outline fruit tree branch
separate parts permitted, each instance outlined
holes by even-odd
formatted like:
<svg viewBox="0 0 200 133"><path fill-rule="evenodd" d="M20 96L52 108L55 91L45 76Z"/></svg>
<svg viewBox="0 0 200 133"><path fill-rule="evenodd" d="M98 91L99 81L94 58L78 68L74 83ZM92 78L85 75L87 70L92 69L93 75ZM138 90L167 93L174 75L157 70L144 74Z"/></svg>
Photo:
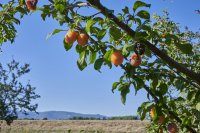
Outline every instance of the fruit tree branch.
<svg viewBox="0 0 200 133"><path fill-rule="evenodd" d="M159 103L159 99L151 90L151 88L146 85L144 85L144 89L149 93L154 100L157 105ZM99 46L100 50L101 48L102 53L106 54L104 53L106 53L106 49L105 48L98 45L98 43L91 37L89 38L91 42L98 46ZM176 119L177 122L182 123L182 121L177 115L177 114L171 111L169 111L169 114L175 119ZM194 129L189 126L186 125L186 128L193 133L197 133ZM131 33L133 37L135 34L135 33L131 28L130 32L131 30L130 35ZM124 22L120 22L115 16L115 20L118 20L119 21L121 26L125 25L122 23ZM164 103L163 108L165 108L169 109L169 107L165 104ZM122 65L119 66L126 71L126 68ZM133 78L137 78L134 74L133 77ZM130 29L128 26L125 28ZM81 26L80 29L81 30L82 30ZM101 9L100 12L102 12ZM87 0L89 1L91 0ZM95 1L97 1L95 0L93 0ZM98 1L100 0L97 0Z"/></svg>
<svg viewBox="0 0 200 133"><path fill-rule="evenodd" d="M65 8L67 9L71 9L75 8L86 7L90 6L90 4L85 2L81 3L75 4L70 4L70 5Z"/></svg>
<svg viewBox="0 0 200 133"><path fill-rule="evenodd" d="M152 91L152 89L145 84L143 85L145 86L143 86L145 90L149 93L154 100L156 104L159 104L159 99ZM172 111L169 110L169 108L166 104L163 104L163 108L168 109L169 111L168 112L177 122L182 123L182 121L178 116L177 114ZM197 133L194 129L187 125L186 124L186 128L193 133ZM91 37L90 36L90 41L96 45L99 46L97 42ZM100 48L102 52L103 53L105 54L106 53L106 49L100 46ZM123 70L127 71L125 66L124 65L120 65L120 66ZM133 79L139 78L137 76L133 75L132 76Z"/></svg>
<svg viewBox="0 0 200 133"><path fill-rule="evenodd" d="M189 77L200 85L200 75L199 75L196 73L183 66L174 60L166 54L160 50L155 46L153 44L146 40L140 40L139 42L144 44L154 53L164 61L170 66L177 69L178 71L183 73L187 76ZM135 33L135 31L131 29L128 25L121 21L107 8L100 3L100 0L87 0L90 4L91 5L98 10L105 16L112 20L113 21L130 36L134 39Z"/></svg>

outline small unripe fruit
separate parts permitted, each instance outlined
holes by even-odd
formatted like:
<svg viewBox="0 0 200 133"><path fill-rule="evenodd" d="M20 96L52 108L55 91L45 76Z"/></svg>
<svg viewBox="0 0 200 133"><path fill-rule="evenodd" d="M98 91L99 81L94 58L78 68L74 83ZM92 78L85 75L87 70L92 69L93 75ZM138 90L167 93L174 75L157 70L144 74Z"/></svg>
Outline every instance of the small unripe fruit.
<svg viewBox="0 0 200 133"><path fill-rule="evenodd" d="M78 32L70 30L66 35L65 38L65 42L69 44L73 44L77 39L78 35Z"/></svg>
<svg viewBox="0 0 200 133"><path fill-rule="evenodd" d="M160 36L163 38L167 37L166 36L166 33L164 33Z"/></svg>
<svg viewBox="0 0 200 133"><path fill-rule="evenodd" d="M170 123L167 128L168 128L168 132L171 133L177 133L178 131L177 125L174 123Z"/></svg>
<svg viewBox="0 0 200 133"><path fill-rule="evenodd" d="M89 36L86 34L82 33L78 35L77 41L79 45L84 46L88 43Z"/></svg>
<svg viewBox="0 0 200 133"><path fill-rule="evenodd" d="M165 117L166 116L162 115L160 117L159 115L158 122L159 124L163 124L164 120L165 122Z"/></svg>
<svg viewBox="0 0 200 133"><path fill-rule="evenodd" d="M112 53L111 58L111 62L115 65L121 65L123 62L124 57L123 56L121 52L120 51L116 51Z"/></svg>
<svg viewBox="0 0 200 133"><path fill-rule="evenodd" d="M135 52L130 58L130 64L135 67L139 67L137 66L141 65L142 61L142 59L140 55L138 56Z"/></svg>

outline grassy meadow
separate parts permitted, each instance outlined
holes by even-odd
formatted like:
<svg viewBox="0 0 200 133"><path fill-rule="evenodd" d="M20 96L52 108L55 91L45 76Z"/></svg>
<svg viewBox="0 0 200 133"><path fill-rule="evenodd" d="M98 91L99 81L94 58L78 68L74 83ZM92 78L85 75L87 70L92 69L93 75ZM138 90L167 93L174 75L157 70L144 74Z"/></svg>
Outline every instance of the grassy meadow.
<svg viewBox="0 0 200 133"><path fill-rule="evenodd" d="M149 121L131 120L59 120L55 121L45 120L18 120L13 122L11 126L7 126L4 121L1 125L1 129L0 133L145 133L145 127L147 126L148 122Z"/></svg>

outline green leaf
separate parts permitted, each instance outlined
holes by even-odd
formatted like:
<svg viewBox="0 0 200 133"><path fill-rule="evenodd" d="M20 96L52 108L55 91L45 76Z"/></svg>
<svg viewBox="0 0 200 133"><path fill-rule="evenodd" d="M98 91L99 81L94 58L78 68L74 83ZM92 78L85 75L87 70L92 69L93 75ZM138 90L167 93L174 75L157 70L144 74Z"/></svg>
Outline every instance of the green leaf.
<svg viewBox="0 0 200 133"><path fill-rule="evenodd" d="M176 47L184 53L187 54L192 54L193 53L192 50L192 45L188 43L184 43L186 44L176 44Z"/></svg>
<svg viewBox="0 0 200 133"><path fill-rule="evenodd" d="M197 102L196 108L199 112L200 110L200 101L198 104Z"/></svg>
<svg viewBox="0 0 200 133"><path fill-rule="evenodd" d="M166 94L168 90L168 86L164 83L160 83L159 88L161 89L159 90L163 96L164 95Z"/></svg>
<svg viewBox="0 0 200 133"><path fill-rule="evenodd" d="M183 119L182 117L182 125L188 125L189 121L188 117L184 117Z"/></svg>
<svg viewBox="0 0 200 133"><path fill-rule="evenodd" d="M54 35L64 30L60 29L55 29L52 33L52 35Z"/></svg>
<svg viewBox="0 0 200 133"><path fill-rule="evenodd" d="M86 31L90 36L91 32L91 26L92 26L97 22L95 20L91 19L89 19L86 23Z"/></svg>
<svg viewBox="0 0 200 133"><path fill-rule="evenodd" d="M109 50L105 53L104 58L106 61L110 62L111 60L111 56L113 52L113 49Z"/></svg>
<svg viewBox="0 0 200 133"><path fill-rule="evenodd" d="M130 89L130 84L124 84L122 85L120 91L121 89L121 101L124 105L126 101L126 97L127 95L130 91L129 87ZM120 88L120 87L119 86L119 88Z"/></svg>
<svg viewBox="0 0 200 133"><path fill-rule="evenodd" d="M106 32L106 29L103 29L99 31L98 32L97 36L98 40L102 40L106 34L107 30Z"/></svg>
<svg viewBox="0 0 200 133"><path fill-rule="evenodd" d="M55 29L53 32L48 34L46 38L47 39L51 37L51 36L56 34L64 30L60 29Z"/></svg>
<svg viewBox="0 0 200 133"><path fill-rule="evenodd" d="M141 29L146 31L151 32L151 27L146 25L141 25Z"/></svg>
<svg viewBox="0 0 200 133"><path fill-rule="evenodd" d="M149 110L148 109L151 105L153 103L149 102L146 102L142 103L142 104L138 109L137 111L139 115L141 120L144 120L146 116L146 114Z"/></svg>
<svg viewBox="0 0 200 133"><path fill-rule="evenodd" d="M90 64L94 63L96 59L96 52L91 52L90 55Z"/></svg>
<svg viewBox="0 0 200 133"><path fill-rule="evenodd" d="M149 35L145 32L136 32L135 36L135 40L137 40L142 39L148 36Z"/></svg>
<svg viewBox="0 0 200 133"><path fill-rule="evenodd" d="M66 51L70 50L72 48L73 44L66 43L65 40L65 38L63 41L64 47Z"/></svg>
<svg viewBox="0 0 200 133"><path fill-rule="evenodd" d="M65 21L66 15L62 14L59 12L57 12L55 18L56 20L60 22L60 24Z"/></svg>
<svg viewBox="0 0 200 133"><path fill-rule="evenodd" d="M129 13L129 9L126 5L125 8L121 10L125 13L123 14L128 14Z"/></svg>
<svg viewBox="0 0 200 133"><path fill-rule="evenodd" d="M142 10L138 12L137 15L138 16L141 18L146 19L150 19L150 15L149 12L145 11L146 10Z"/></svg>
<svg viewBox="0 0 200 133"><path fill-rule="evenodd" d="M134 50L133 46L134 48L134 44L125 44L122 50L122 54L125 56L128 56L130 52Z"/></svg>
<svg viewBox="0 0 200 133"><path fill-rule="evenodd" d="M114 82L112 86L112 91L114 94L114 91L120 83L121 82Z"/></svg>
<svg viewBox="0 0 200 133"><path fill-rule="evenodd" d="M104 59L102 58L100 58L96 60L94 64L94 69L100 72L100 69L103 63Z"/></svg>
<svg viewBox="0 0 200 133"><path fill-rule="evenodd" d="M151 86L153 89L157 89L156 88L158 84L158 78L157 77L153 77L152 81Z"/></svg>
<svg viewBox="0 0 200 133"><path fill-rule="evenodd" d="M83 47L80 45L76 45L76 52L79 53L80 53L86 50L87 47Z"/></svg>
<svg viewBox="0 0 200 133"><path fill-rule="evenodd" d="M14 18L11 20L16 24L20 25L20 21L18 19Z"/></svg>
<svg viewBox="0 0 200 133"><path fill-rule="evenodd" d="M121 30L115 27L111 27L109 31L110 36L116 41L117 40L121 38L122 34L121 35Z"/></svg>
<svg viewBox="0 0 200 133"><path fill-rule="evenodd" d="M81 69L81 71L84 70L87 66L87 64L84 60L83 64L80 64L79 59L77 62L77 65L80 71Z"/></svg>
<svg viewBox="0 0 200 133"><path fill-rule="evenodd" d="M81 71L87 66L86 59L87 54L86 51L82 51L84 52L81 52L79 58L77 62L78 67Z"/></svg>
<svg viewBox="0 0 200 133"><path fill-rule="evenodd" d="M145 47L145 54L146 56L151 57L152 56L151 53L150 49L147 47Z"/></svg>
<svg viewBox="0 0 200 133"><path fill-rule="evenodd" d="M55 6L56 10L60 10L58 11L63 12L65 10L65 6L62 4L58 4Z"/></svg>
<svg viewBox="0 0 200 133"><path fill-rule="evenodd" d="M23 8L19 6L15 8L17 9L16 10L21 13L23 14L27 14L26 10Z"/></svg>
<svg viewBox="0 0 200 133"><path fill-rule="evenodd" d="M143 7L149 7L150 9L151 4L147 4L143 2L139 1L136 1L133 6L133 11L135 12L138 8Z"/></svg>
<svg viewBox="0 0 200 133"><path fill-rule="evenodd" d="M136 83L134 87L135 87L135 94L137 94L137 91L144 87L144 81L143 80L139 78L136 78L134 79Z"/></svg>
<svg viewBox="0 0 200 133"><path fill-rule="evenodd" d="M138 23L136 24L141 25L142 23L141 19L139 18L134 18L135 23Z"/></svg>

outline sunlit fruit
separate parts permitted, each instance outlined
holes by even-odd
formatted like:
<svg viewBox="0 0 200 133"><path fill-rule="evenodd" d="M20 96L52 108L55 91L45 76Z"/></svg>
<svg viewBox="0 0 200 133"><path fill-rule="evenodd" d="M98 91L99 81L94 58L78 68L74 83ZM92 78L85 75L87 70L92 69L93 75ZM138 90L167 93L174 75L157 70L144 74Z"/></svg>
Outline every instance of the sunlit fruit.
<svg viewBox="0 0 200 133"><path fill-rule="evenodd" d="M142 60L141 56L136 54L135 52L130 58L130 64L135 67L138 67L140 64L141 66Z"/></svg>
<svg viewBox="0 0 200 133"><path fill-rule="evenodd" d="M121 52L122 51L116 51L112 53L111 58L111 62L115 65L121 65L123 62L124 57L123 56Z"/></svg>
<svg viewBox="0 0 200 133"><path fill-rule="evenodd" d="M163 124L163 123L165 120L165 116L163 114L160 116L158 116L158 122L159 124ZM156 108L152 107L149 113L150 116L153 120L155 116L155 109Z"/></svg>
<svg viewBox="0 0 200 133"><path fill-rule="evenodd" d="M151 107L149 114L152 119L155 117L155 108L153 107Z"/></svg>
<svg viewBox="0 0 200 133"><path fill-rule="evenodd" d="M174 123L170 123L167 128L169 133L177 133L178 131L177 125Z"/></svg>
<svg viewBox="0 0 200 133"><path fill-rule="evenodd" d="M79 33L77 40L78 44L84 46L88 44L88 42L89 36L87 34L81 33L80 35Z"/></svg>
<svg viewBox="0 0 200 133"><path fill-rule="evenodd" d="M78 35L78 32L71 30L66 34L65 38L65 42L69 44L73 44L77 39Z"/></svg>
<svg viewBox="0 0 200 133"><path fill-rule="evenodd" d="M35 10L37 5L38 0L26 0L26 3L28 10Z"/></svg>

